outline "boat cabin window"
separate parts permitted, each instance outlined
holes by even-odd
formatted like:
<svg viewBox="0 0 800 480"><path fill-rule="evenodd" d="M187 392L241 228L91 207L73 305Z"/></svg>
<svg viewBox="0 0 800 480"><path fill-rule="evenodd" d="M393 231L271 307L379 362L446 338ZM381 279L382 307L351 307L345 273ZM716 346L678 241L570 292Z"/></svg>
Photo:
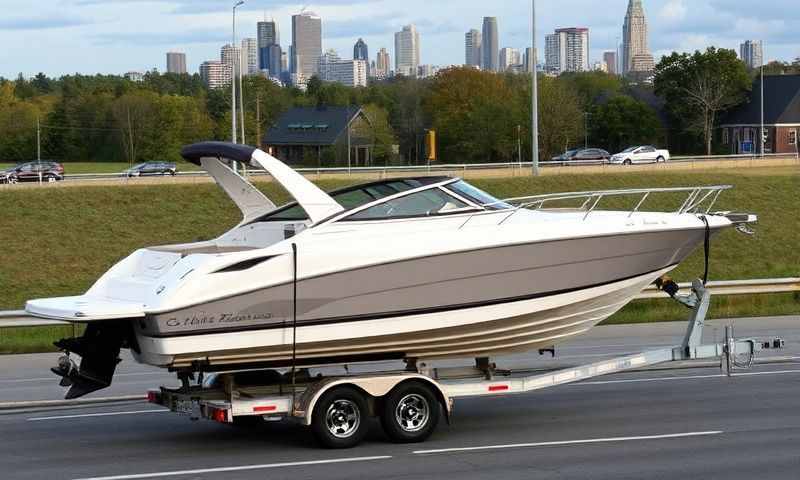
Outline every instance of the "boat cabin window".
<svg viewBox="0 0 800 480"><path fill-rule="evenodd" d="M408 218L440 215L459 212L473 207L438 188L432 188L381 203L345 218L341 221L357 221Z"/></svg>

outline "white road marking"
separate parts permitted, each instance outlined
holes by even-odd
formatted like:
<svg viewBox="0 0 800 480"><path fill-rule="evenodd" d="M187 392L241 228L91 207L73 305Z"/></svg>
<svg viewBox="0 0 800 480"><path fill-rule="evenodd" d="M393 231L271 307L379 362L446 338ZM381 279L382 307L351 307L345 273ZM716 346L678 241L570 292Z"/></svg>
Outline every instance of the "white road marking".
<svg viewBox="0 0 800 480"><path fill-rule="evenodd" d="M699 379L720 378L726 377L726 374L710 374L708 375L693 375L669 377L663 377L617 380L595 381L589 381L571 384L574 386L585 385L623 384L624 383L639 383L665 381L673 381ZM782 370L778 371L752 372L746 372L734 373L732 377L741 377L767 375L776 375L800 373L800 370Z"/></svg>
<svg viewBox="0 0 800 480"><path fill-rule="evenodd" d="M57 416L41 417L34 417L26 419L28 421L38 421L57 420L90 417L117 416L122 415L147 414L156 413L163 413L170 412L170 410L162 410L148 409L150 410L127 411L117 412L97 413L81 414Z"/></svg>
<svg viewBox="0 0 800 480"><path fill-rule="evenodd" d="M372 456L370 457L357 457L338 459L311 461L268 464L213 468L149 473L100 477L84 478L75 480L126 480L152 478L211 473L232 472L239 471L269 469L291 467L344 463L361 462L391 459L391 456Z"/></svg>
<svg viewBox="0 0 800 480"><path fill-rule="evenodd" d="M440 449L430 450L420 450L412 452L415 454L432 454L462 452L486 450L493 450L519 448L526 448L556 446L564 446L601 443L610 443L634 441L656 440L718 435L724 433L723 431L707 431L703 432L693 432L674 434L648 436L618 437L578 440L546 442L500 445Z"/></svg>

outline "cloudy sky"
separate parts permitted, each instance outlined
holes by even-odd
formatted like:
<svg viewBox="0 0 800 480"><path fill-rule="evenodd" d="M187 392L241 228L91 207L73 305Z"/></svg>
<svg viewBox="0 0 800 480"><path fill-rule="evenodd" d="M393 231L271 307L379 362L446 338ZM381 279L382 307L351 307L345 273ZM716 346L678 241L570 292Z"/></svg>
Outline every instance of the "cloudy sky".
<svg viewBox="0 0 800 480"><path fill-rule="evenodd" d="M230 39L230 0L0 0L0 76L14 77L21 72L28 77L42 71L52 76L70 73L120 73L165 68L165 52L171 50L186 51L190 70L195 72L202 61L219 57L219 47ZM239 36L255 36L256 22L266 16L278 20L281 31L281 43L285 46L291 42L290 16L305 6L323 16L323 47L336 49L344 58L352 55L352 46L360 36L367 40L372 58L381 46L393 53L393 33L405 24L415 23L421 32L422 62L439 65L461 64L464 60L464 33L471 28L480 28L483 16L498 16L501 47L522 48L530 44L530 0L320 0L306 4L280 0L247 0L238 17ZM767 59L790 60L800 56L800 11L796 0L762 0L755 9L752 0L643 0L649 21L651 49L657 57L674 50L690 51L710 45L737 49L740 42L748 38L765 40ZM603 50L614 49L619 37L628 0L538 0L537 14L540 39L557 27L589 26L592 61L599 59Z"/></svg>

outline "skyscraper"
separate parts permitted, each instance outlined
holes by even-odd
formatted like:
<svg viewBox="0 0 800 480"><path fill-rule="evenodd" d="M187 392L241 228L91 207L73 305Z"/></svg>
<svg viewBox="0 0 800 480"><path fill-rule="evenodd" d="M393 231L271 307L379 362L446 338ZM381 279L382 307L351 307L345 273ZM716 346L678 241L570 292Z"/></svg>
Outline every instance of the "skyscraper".
<svg viewBox="0 0 800 480"><path fill-rule="evenodd" d="M564 28L555 30L555 33L546 36L546 67L547 72L553 75L557 75L567 72L574 72L589 71L589 30L586 28Z"/></svg>
<svg viewBox="0 0 800 480"><path fill-rule="evenodd" d="M202 80L208 88L212 89L221 88L230 85L231 79L232 78L230 65L220 61L205 61L200 66L200 75Z"/></svg>
<svg viewBox="0 0 800 480"><path fill-rule="evenodd" d="M624 23L623 30L622 70L624 75L629 76L636 76L647 75L653 71L655 67L654 59L649 50L648 43L648 29L645 14L641 0L629 0L629 3Z"/></svg>
<svg viewBox="0 0 800 480"><path fill-rule="evenodd" d="M322 54L322 19L313 12L303 11L296 15L292 16L292 31L291 70L293 82L297 85L305 85L311 77L318 73L319 59Z"/></svg>
<svg viewBox="0 0 800 480"><path fill-rule="evenodd" d="M415 77L417 74L420 61L420 38L419 33L414 25L407 25L399 32L395 33L395 53L396 73L408 76Z"/></svg>
<svg viewBox="0 0 800 480"><path fill-rule="evenodd" d="M481 49L482 53L482 59L481 66L484 70L497 72L499 67L499 40L498 23L496 17L485 17L483 22L482 41Z"/></svg>
<svg viewBox="0 0 800 480"><path fill-rule="evenodd" d="M257 73L259 69L258 60L258 41L254 38L244 38L241 43L242 65L242 73L249 75Z"/></svg>
<svg viewBox="0 0 800 480"><path fill-rule="evenodd" d="M528 47L525 51L524 66L524 70L528 73L533 73L537 63L538 59L538 49L535 51L532 47Z"/></svg>
<svg viewBox="0 0 800 480"><path fill-rule="evenodd" d="M603 55L603 60L607 67L607 72L611 75L617 75L617 53L614 51L605 51Z"/></svg>
<svg viewBox="0 0 800 480"><path fill-rule="evenodd" d="M481 55L482 33L475 29L471 29L465 36L465 65L476 67L481 67Z"/></svg>
<svg viewBox="0 0 800 480"><path fill-rule="evenodd" d="M368 46L361 37L360 37L354 46L353 60L360 60L369 61L369 55Z"/></svg>
<svg viewBox="0 0 800 480"><path fill-rule="evenodd" d="M521 61L520 54L519 50L512 48L504 48L500 50L499 57L499 70L505 72L511 67L515 65L521 65Z"/></svg>
<svg viewBox="0 0 800 480"><path fill-rule="evenodd" d="M274 21L267 21L257 22L257 32L259 55L259 69L269 71L273 75L277 75L281 72L273 72L269 65L273 62L269 55L271 46L276 45L280 45L278 24Z"/></svg>
<svg viewBox="0 0 800 480"><path fill-rule="evenodd" d="M389 77L391 67L391 63L389 54L386 48L381 48L377 54L376 65L376 77L383 79Z"/></svg>
<svg viewBox="0 0 800 480"><path fill-rule="evenodd" d="M186 54L178 52L169 52L166 54L167 68L167 73L182 74L187 73L186 62Z"/></svg>
<svg viewBox="0 0 800 480"><path fill-rule="evenodd" d="M760 68L763 64L763 49L761 41L756 41L748 40L741 44L740 45L740 58L746 65L750 69Z"/></svg>
<svg viewBox="0 0 800 480"><path fill-rule="evenodd" d="M221 62L226 65L228 65L233 75L239 76L241 72L240 68L241 66L241 49L237 47L233 47L228 43L221 48Z"/></svg>

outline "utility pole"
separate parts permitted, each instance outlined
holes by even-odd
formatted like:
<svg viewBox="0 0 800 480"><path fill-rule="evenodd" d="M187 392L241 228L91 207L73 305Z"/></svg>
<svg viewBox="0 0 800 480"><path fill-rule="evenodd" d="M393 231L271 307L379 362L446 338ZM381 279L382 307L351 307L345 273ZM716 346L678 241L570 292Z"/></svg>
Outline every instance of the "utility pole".
<svg viewBox="0 0 800 480"><path fill-rule="evenodd" d="M522 156L521 135L521 125L518 125L518 161L520 165L520 169L521 168L522 162Z"/></svg>
<svg viewBox="0 0 800 480"><path fill-rule="evenodd" d="M242 57L244 54L244 48L241 48L239 58L239 94L240 110L239 108L240 116L241 140L241 144L246 144L245 133L245 122L243 98L244 94L243 84L244 68L244 62L242 61Z"/></svg>
<svg viewBox="0 0 800 480"><path fill-rule="evenodd" d="M588 149L588 122L589 114L588 112L584 112L584 116L585 136L585 149Z"/></svg>
<svg viewBox="0 0 800 480"><path fill-rule="evenodd" d="M536 44L536 11L535 0L532 0L532 53L533 61L532 84L532 164L532 172L534 176L539 176L539 161L538 122L538 79L537 75L538 66Z"/></svg>

